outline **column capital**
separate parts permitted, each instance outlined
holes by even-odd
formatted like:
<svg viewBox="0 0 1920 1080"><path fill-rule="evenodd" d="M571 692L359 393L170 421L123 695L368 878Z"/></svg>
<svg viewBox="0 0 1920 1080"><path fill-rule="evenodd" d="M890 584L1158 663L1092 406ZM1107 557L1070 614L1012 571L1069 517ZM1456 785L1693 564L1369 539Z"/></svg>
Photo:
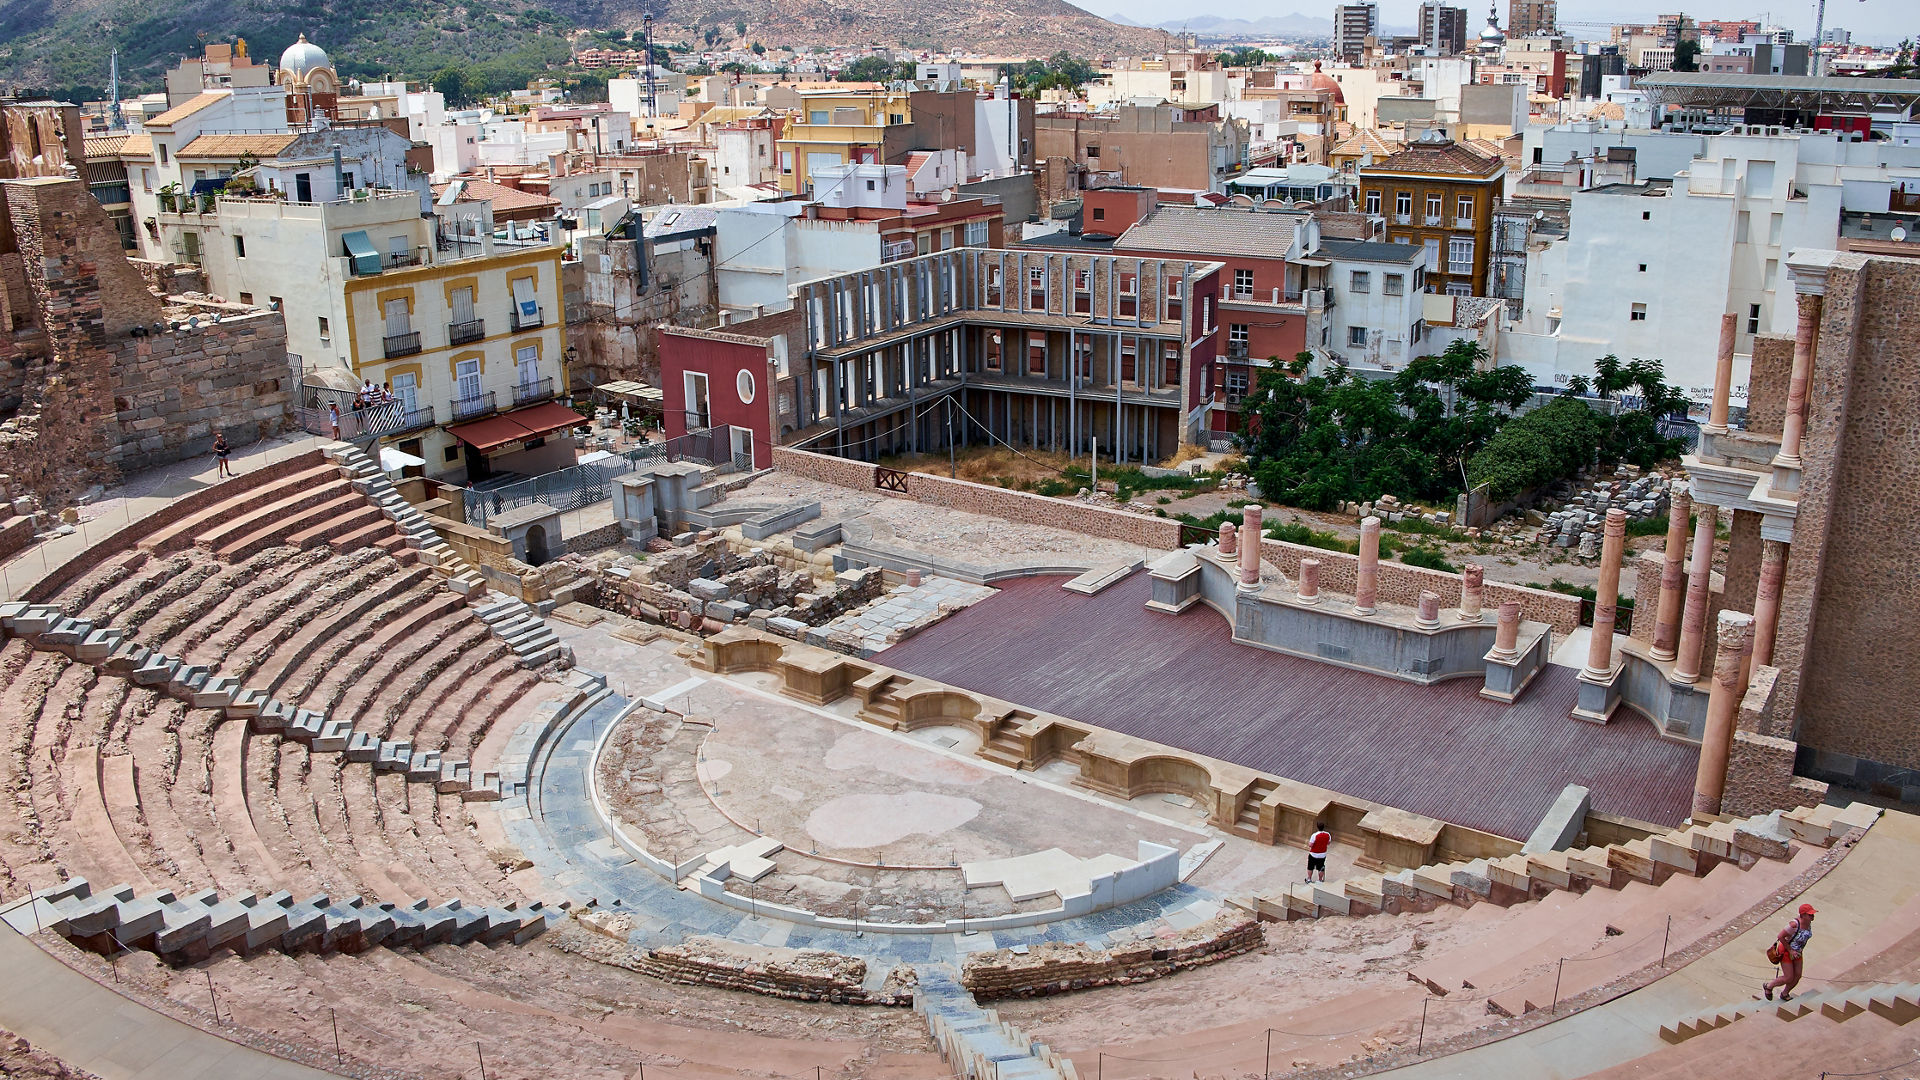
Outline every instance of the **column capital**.
<svg viewBox="0 0 1920 1080"><path fill-rule="evenodd" d="M1837 253L1831 250L1817 249L1795 249L1788 254L1787 271L1797 294L1823 296L1826 289L1827 273Z"/></svg>

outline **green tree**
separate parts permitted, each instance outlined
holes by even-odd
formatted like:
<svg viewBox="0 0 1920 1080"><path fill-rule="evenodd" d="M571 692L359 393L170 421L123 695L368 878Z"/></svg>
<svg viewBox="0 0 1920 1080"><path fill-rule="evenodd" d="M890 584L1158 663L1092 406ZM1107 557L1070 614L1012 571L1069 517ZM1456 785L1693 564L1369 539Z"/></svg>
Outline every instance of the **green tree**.
<svg viewBox="0 0 1920 1080"><path fill-rule="evenodd" d="M879 56L864 56L848 64L838 75L838 81L847 82L888 82L895 78L897 70L895 63L890 58Z"/></svg>
<svg viewBox="0 0 1920 1080"><path fill-rule="evenodd" d="M465 70L455 66L449 66L440 70L431 80L433 90L443 95L447 106L464 106L471 103L473 99Z"/></svg>
<svg viewBox="0 0 1920 1080"><path fill-rule="evenodd" d="M756 56L764 56L767 50L762 43L757 41L752 43L751 50Z"/></svg>
<svg viewBox="0 0 1920 1080"><path fill-rule="evenodd" d="M747 26L746 21L742 18L737 18L734 24L735 36L742 37L746 34Z"/></svg>
<svg viewBox="0 0 1920 1080"><path fill-rule="evenodd" d="M1698 70L1697 59L1702 49L1697 39L1681 38L1676 42L1671 70L1689 72Z"/></svg>

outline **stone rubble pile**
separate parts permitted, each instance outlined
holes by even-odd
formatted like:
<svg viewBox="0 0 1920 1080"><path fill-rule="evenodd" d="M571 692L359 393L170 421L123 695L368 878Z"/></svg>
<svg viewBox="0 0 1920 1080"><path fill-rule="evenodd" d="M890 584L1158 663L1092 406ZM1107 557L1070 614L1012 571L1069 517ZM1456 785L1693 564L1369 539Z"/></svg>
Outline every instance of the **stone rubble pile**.
<svg viewBox="0 0 1920 1080"><path fill-rule="evenodd" d="M1616 507L1624 510L1630 520L1645 520L1665 515L1669 505L1671 481L1660 473L1641 475L1632 466L1621 466L1614 479L1558 486L1552 494L1561 504L1561 508L1550 512L1532 511L1527 518L1539 526L1534 538L1541 544L1562 548L1576 548L1580 558L1598 557L1602 529L1607 512Z"/></svg>
<svg viewBox="0 0 1920 1080"><path fill-rule="evenodd" d="M823 585L804 571L780 569L773 557L758 548L739 553L722 534L710 531L682 545L651 552L643 559L627 556L593 569L603 606L637 619L711 634L737 622L795 638L879 596L884 584L879 570L844 571Z"/></svg>

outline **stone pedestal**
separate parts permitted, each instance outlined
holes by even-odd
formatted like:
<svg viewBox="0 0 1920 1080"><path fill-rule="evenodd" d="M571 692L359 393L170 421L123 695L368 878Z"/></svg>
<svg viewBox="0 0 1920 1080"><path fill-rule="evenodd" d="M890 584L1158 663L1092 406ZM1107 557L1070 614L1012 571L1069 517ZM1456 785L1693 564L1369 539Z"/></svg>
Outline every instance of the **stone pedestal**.
<svg viewBox="0 0 1920 1080"><path fill-rule="evenodd" d="M1371 615L1377 610L1378 568L1380 537L1382 523L1380 517L1370 516L1361 521L1358 556L1357 584L1355 597L1354 614Z"/></svg>
<svg viewBox="0 0 1920 1080"><path fill-rule="evenodd" d="M1606 724L1621 698L1618 686L1618 669L1600 677L1592 676L1583 670L1577 678L1578 698L1572 713L1573 718L1593 723Z"/></svg>
<svg viewBox="0 0 1920 1080"><path fill-rule="evenodd" d="M1219 548L1221 556L1229 558L1237 558L1238 553L1237 538L1237 529L1233 522L1229 521L1222 524L1219 531Z"/></svg>
<svg viewBox="0 0 1920 1080"><path fill-rule="evenodd" d="M1298 600L1304 604L1318 604L1320 600L1319 583L1320 563L1317 559L1303 558L1299 564L1298 591Z"/></svg>
<svg viewBox="0 0 1920 1080"><path fill-rule="evenodd" d="M1440 625L1439 616L1439 595L1431 591L1424 591L1419 594L1418 603L1417 625L1426 629L1435 629Z"/></svg>
<svg viewBox="0 0 1920 1080"><path fill-rule="evenodd" d="M646 473L634 472L617 477L614 481L614 509L623 533L627 538L644 543L659 536L659 525L656 515L652 476Z"/></svg>
<svg viewBox="0 0 1920 1080"><path fill-rule="evenodd" d="M1261 587L1260 576L1262 525L1262 507L1254 503L1244 508L1241 530L1244 535L1240 539L1240 589L1248 591L1256 591Z"/></svg>
<svg viewBox="0 0 1920 1080"><path fill-rule="evenodd" d="M1464 621L1480 622L1484 620L1484 567L1477 564L1468 564L1462 570L1462 597L1458 616Z"/></svg>

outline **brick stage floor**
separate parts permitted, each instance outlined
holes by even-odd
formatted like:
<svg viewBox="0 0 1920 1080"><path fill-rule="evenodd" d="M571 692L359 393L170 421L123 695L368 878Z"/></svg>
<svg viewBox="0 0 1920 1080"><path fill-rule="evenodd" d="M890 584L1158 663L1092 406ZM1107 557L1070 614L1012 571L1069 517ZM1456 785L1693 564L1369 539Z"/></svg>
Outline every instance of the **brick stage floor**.
<svg viewBox="0 0 1920 1080"><path fill-rule="evenodd" d="M1594 810L1672 826L1687 816L1698 753L1694 746L1660 738L1650 721L1623 706L1605 727L1574 720L1575 671L1550 664L1512 707L1481 699L1479 679L1462 678L1427 687L1235 644L1224 617L1204 606L1177 617L1147 612L1148 577L1138 573L1092 597L1064 591L1059 577L1013 579L1000 592L875 657L880 663L1037 709L1504 836L1525 839L1567 783L1590 787Z"/></svg>

